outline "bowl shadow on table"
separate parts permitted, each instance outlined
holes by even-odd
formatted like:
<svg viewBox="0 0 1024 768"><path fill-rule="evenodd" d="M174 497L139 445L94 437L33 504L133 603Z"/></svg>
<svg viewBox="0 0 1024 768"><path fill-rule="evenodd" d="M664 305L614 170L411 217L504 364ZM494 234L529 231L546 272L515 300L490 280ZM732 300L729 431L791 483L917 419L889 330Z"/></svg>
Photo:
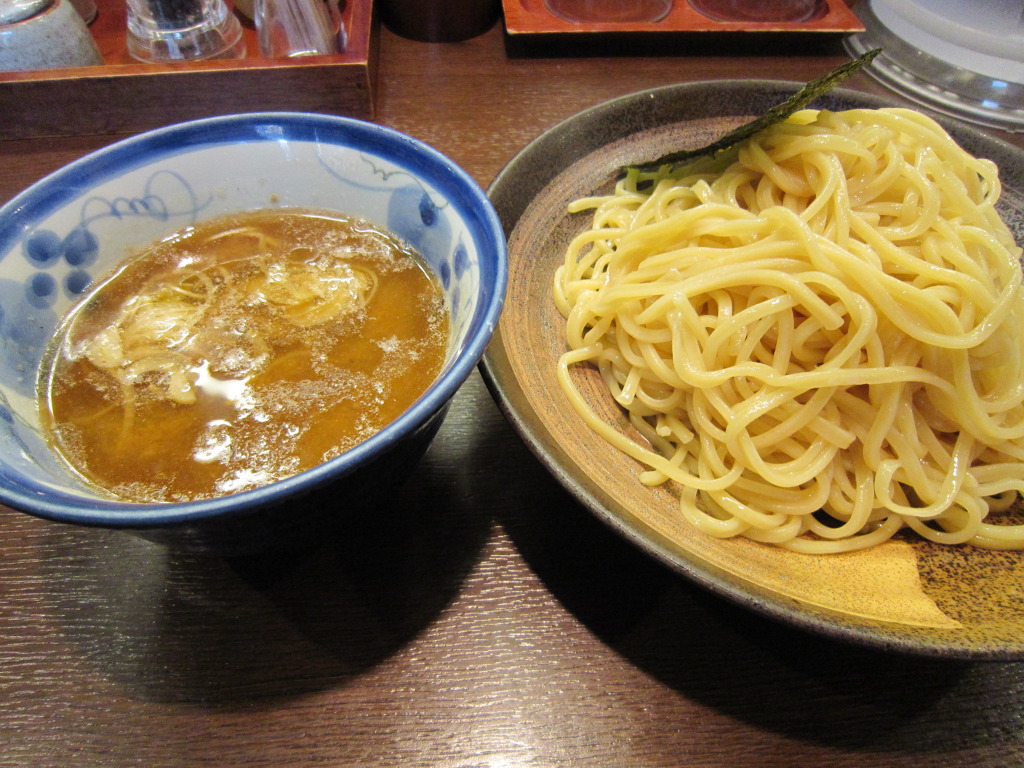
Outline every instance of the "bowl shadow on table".
<svg viewBox="0 0 1024 768"><path fill-rule="evenodd" d="M174 552L124 532L53 526L46 562L51 599L66 638L80 649L81 657L131 696L144 701L190 704L213 710L276 706L282 700L340 686L398 652L431 623L457 593L478 558L490 531L491 520L479 513L480 488L472 485L474 473L456 471L455 463L438 460L443 444L461 440L452 412L429 450L402 486L380 491L381 499L349 509L315 549L220 559ZM458 395L451 411L460 408Z"/></svg>
<svg viewBox="0 0 1024 768"><path fill-rule="evenodd" d="M751 725L811 743L863 752L912 749L923 753L1024 744L1019 725L1019 693L1024 680L1024 665L927 658L895 653L819 635L749 611L688 581L613 532L564 491L523 447L522 456L507 457L507 461L532 462L536 478L516 491L523 494L514 512L499 519L523 557L555 597L609 647L645 673L687 697Z"/></svg>

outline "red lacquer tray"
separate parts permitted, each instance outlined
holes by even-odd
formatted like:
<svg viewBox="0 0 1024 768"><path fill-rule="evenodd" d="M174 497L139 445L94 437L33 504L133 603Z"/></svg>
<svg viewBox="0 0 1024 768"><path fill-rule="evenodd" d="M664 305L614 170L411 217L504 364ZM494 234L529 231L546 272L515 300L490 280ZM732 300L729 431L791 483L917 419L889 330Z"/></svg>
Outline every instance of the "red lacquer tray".
<svg viewBox="0 0 1024 768"><path fill-rule="evenodd" d="M630 33L639 32L682 33L705 32L713 33L760 32L821 32L844 33L863 31L864 27L844 0L823 0L819 11L809 20L796 22L774 21L719 21L701 13L686 0L675 0L672 8L664 18L656 22L596 22L576 23L564 20L547 9L544 0L503 0L506 29L509 35L526 35L571 33Z"/></svg>

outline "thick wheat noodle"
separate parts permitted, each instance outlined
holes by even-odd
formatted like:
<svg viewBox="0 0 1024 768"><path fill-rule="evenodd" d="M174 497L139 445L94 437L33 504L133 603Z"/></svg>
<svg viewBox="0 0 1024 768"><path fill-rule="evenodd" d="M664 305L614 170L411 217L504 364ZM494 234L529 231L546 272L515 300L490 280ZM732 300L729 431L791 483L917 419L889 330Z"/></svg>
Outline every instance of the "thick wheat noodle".
<svg viewBox="0 0 1024 768"><path fill-rule="evenodd" d="M700 530L717 537L744 536L806 553L843 552L878 545L905 528L933 542L1024 549L1024 526L1006 517L1024 486L1024 305L1019 248L995 208L1001 189L995 165L964 152L937 123L909 109L802 112L741 145L737 160L721 173L682 178L626 176L610 195L576 201L571 212L593 210L592 226L572 240L554 280L555 302L565 318L568 347L558 363L558 380L573 407L594 431L645 466L638 478L647 485L675 482L681 515ZM625 434L592 410L578 388L574 368L593 364L636 432Z"/></svg>

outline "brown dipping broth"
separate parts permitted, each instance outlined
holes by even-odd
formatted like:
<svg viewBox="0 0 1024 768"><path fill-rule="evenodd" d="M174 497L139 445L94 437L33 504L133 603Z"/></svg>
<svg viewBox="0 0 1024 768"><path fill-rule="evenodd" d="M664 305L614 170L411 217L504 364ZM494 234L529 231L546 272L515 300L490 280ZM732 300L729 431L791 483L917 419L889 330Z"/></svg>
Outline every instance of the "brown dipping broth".
<svg viewBox="0 0 1024 768"><path fill-rule="evenodd" d="M339 455L382 429L411 405L432 382L445 362L450 321L442 290L420 256L391 235L362 220L306 211L244 213L203 224L154 245L97 285L66 317L46 359L39 385L41 418L52 447L77 474L111 495L128 501L188 501L251 489L301 472Z"/></svg>

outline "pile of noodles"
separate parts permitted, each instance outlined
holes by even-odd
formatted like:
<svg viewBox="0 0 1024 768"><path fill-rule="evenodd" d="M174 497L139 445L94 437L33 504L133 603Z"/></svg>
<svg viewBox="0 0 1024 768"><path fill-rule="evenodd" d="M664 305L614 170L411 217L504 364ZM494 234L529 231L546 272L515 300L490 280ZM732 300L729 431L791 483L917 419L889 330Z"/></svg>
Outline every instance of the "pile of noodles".
<svg viewBox="0 0 1024 768"><path fill-rule="evenodd" d="M700 530L717 537L743 536L803 552L841 552L874 546L906 528L934 542L1009 549L1024 547L1024 529L1008 513L1024 486L1024 303L1020 250L994 208L1001 189L995 164L966 154L934 121L911 110L864 110L835 113L806 110L743 143L734 162L722 173L658 179L652 191L635 172L619 182L612 195L576 201L571 211L593 210L593 226L573 240L555 277L554 296L566 323L568 350L559 361L559 380L573 406L596 432L647 466L639 475L644 484L678 483L681 515ZM640 437L629 438L593 413L573 383L571 368L586 361L595 366Z"/></svg>

